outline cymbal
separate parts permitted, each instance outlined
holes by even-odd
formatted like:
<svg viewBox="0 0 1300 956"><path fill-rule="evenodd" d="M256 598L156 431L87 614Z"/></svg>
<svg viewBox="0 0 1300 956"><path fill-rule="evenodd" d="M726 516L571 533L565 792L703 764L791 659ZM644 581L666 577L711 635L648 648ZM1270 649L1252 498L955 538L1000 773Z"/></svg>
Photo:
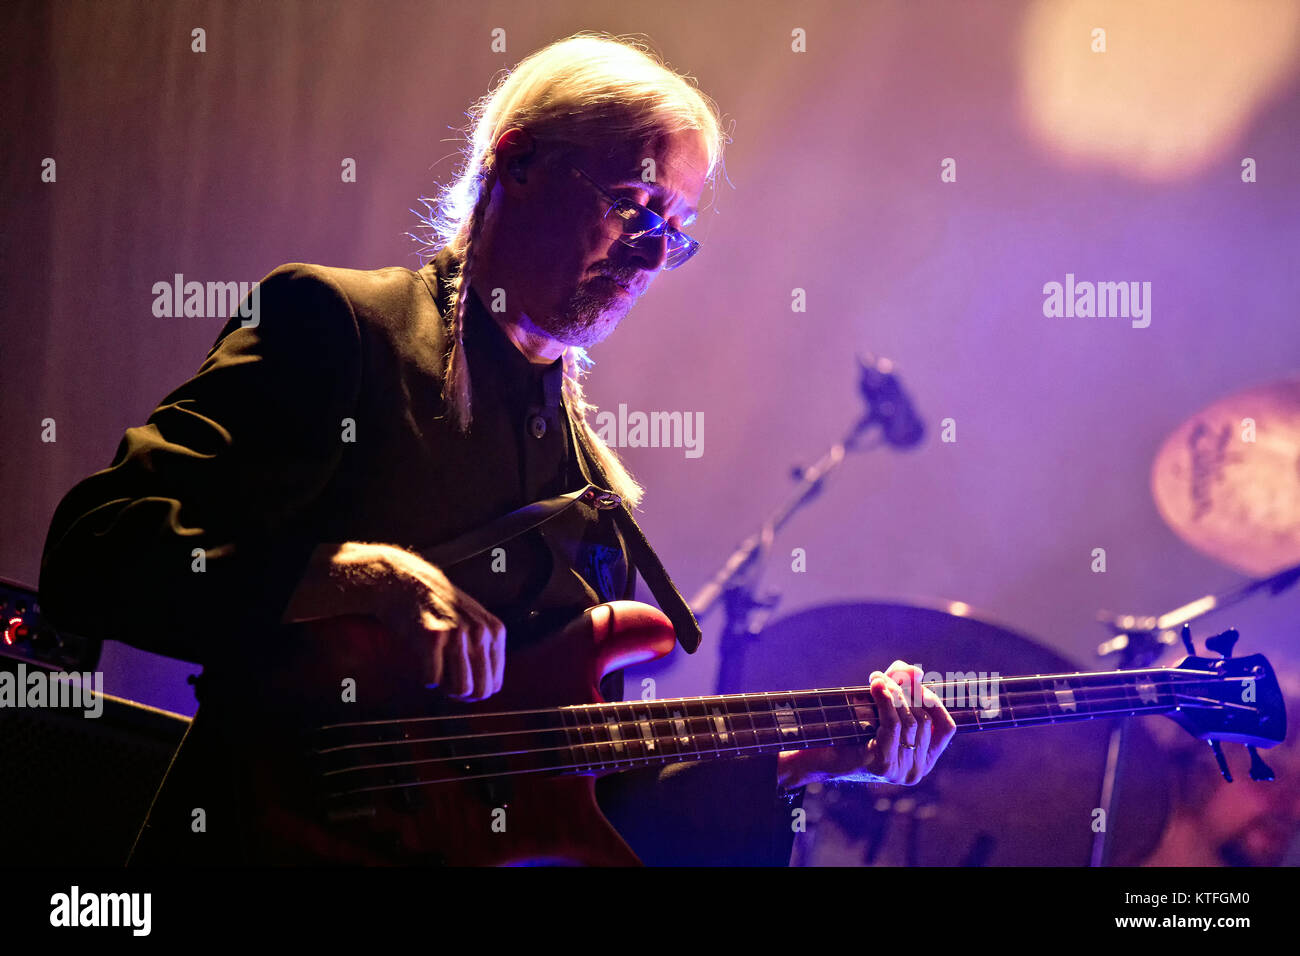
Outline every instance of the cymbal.
<svg viewBox="0 0 1300 956"><path fill-rule="evenodd" d="M915 787L839 785L809 787L805 797L808 831L797 838L793 860L798 865L1088 865L1093 845L1092 815L1098 803L1113 720L1094 721L956 736L928 777ZM1083 668L1024 635L974 617L964 603L937 603L931 607L882 603L849 603L816 607L772 622L747 649L740 678L753 691L866 684L870 674L899 658L929 671L993 671L1005 676L1073 672ZM1138 718L1128 722L1119 786L1108 824L1112 865L1136 865L1156 845L1168 814L1168 760Z"/></svg>
<svg viewBox="0 0 1300 956"><path fill-rule="evenodd" d="M1151 488L1159 513L1174 532L1196 550L1253 577L1263 577L1300 563L1300 384L1299 380L1254 388L1219 399L1180 425L1163 443L1152 465Z"/></svg>

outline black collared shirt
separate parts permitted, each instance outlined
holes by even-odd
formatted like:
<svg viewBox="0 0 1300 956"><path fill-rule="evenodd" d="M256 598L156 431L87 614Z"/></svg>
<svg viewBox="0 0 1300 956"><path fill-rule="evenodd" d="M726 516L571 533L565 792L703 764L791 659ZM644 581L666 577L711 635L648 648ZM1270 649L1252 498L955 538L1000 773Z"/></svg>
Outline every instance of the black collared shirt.
<svg viewBox="0 0 1300 956"><path fill-rule="evenodd" d="M547 498L570 490L582 480L573 465L574 450L562 412L563 365L561 358L545 365L528 361L484 306L475 291L469 292L464 336L471 372L474 415L480 427L510 429L518 448L518 465L521 496L531 501ZM486 423L487 417L499 418L499 422Z"/></svg>

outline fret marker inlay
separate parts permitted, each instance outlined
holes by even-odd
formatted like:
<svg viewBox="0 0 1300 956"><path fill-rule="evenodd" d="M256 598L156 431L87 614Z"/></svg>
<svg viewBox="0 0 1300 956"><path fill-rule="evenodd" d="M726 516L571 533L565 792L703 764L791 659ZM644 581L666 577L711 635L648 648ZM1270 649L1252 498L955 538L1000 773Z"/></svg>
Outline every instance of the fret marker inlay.
<svg viewBox="0 0 1300 956"><path fill-rule="evenodd" d="M720 742L726 744L728 741L727 725L719 708L713 708L712 712L715 728Z"/></svg>
<svg viewBox="0 0 1300 956"><path fill-rule="evenodd" d="M779 733L798 736L800 728L799 720L789 702L775 704L775 712Z"/></svg>
<svg viewBox="0 0 1300 956"><path fill-rule="evenodd" d="M674 729L681 743L685 746L689 746L691 742L691 736L688 732L686 722L682 720L680 711L672 711Z"/></svg>
<svg viewBox="0 0 1300 956"><path fill-rule="evenodd" d="M1158 703L1158 694L1154 683L1146 677L1139 678L1136 685L1140 700L1144 703Z"/></svg>
<svg viewBox="0 0 1300 956"><path fill-rule="evenodd" d="M1053 681L1054 693L1058 706L1063 712L1077 712L1077 707L1073 692L1068 683L1063 680Z"/></svg>

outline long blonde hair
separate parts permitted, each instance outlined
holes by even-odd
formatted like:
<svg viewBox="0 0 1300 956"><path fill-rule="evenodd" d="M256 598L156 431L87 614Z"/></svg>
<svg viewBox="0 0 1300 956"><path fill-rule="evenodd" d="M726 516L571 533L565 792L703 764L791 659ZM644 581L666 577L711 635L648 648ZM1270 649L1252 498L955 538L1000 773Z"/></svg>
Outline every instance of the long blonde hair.
<svg viewBox="0 0 1300 956"><path fill-rule="evenodd" d="M630 39L585 31L546 46L525 58L466 112L470 119L462 166L454 181L440 190L435 200L422 199L430 214L420 220L428 230L423 249L429 254L448 247L461 263L456 278L443 392L448 409L464 432L472 422L470 381L463 341L463 326L476 248L497 171L493 146L506 130L520 126L538 139L594 146L617 142L646 142L663 134L695 129L702 134L708 154L708 181L713 181L727 141L715 103L687 77L673 71L647 47ZM586 400L581 381L592 363L584 347L570 346L563 352L563 393L577 428L581 429L611 487L632 506L639 504L644 492L614 452L592 429L586 416L596 408Z"/></svg>

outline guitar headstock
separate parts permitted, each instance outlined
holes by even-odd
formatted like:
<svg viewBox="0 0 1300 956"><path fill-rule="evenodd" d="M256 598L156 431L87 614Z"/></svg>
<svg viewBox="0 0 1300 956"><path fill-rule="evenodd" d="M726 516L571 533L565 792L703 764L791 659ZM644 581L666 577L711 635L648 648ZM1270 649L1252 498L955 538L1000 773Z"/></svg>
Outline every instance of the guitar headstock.
<svg viewBox="0 0 1300 956"><path fill-rule="evenodd" d="M1286 717L1284 697L1269 661L1262 654L1236 658L1231 656L1239 632L1229 630L1208 639L1205 646L1221 656L1217 659L1190 654L1176 666L1178 670L1205 673L1205 680L1190 680L1175 695L1178 706L1169 716L1191 734L1210 743L1225 779L1232 781L1221 747L1221 742L1246 744L1252 759L1249 775L1256 780L1272 780L1273 773L1258 755L1256 748L1269 748L1286 739ZM1183 640L1189 651L1193 651L1189 629L1184 626Z"/></svg>

